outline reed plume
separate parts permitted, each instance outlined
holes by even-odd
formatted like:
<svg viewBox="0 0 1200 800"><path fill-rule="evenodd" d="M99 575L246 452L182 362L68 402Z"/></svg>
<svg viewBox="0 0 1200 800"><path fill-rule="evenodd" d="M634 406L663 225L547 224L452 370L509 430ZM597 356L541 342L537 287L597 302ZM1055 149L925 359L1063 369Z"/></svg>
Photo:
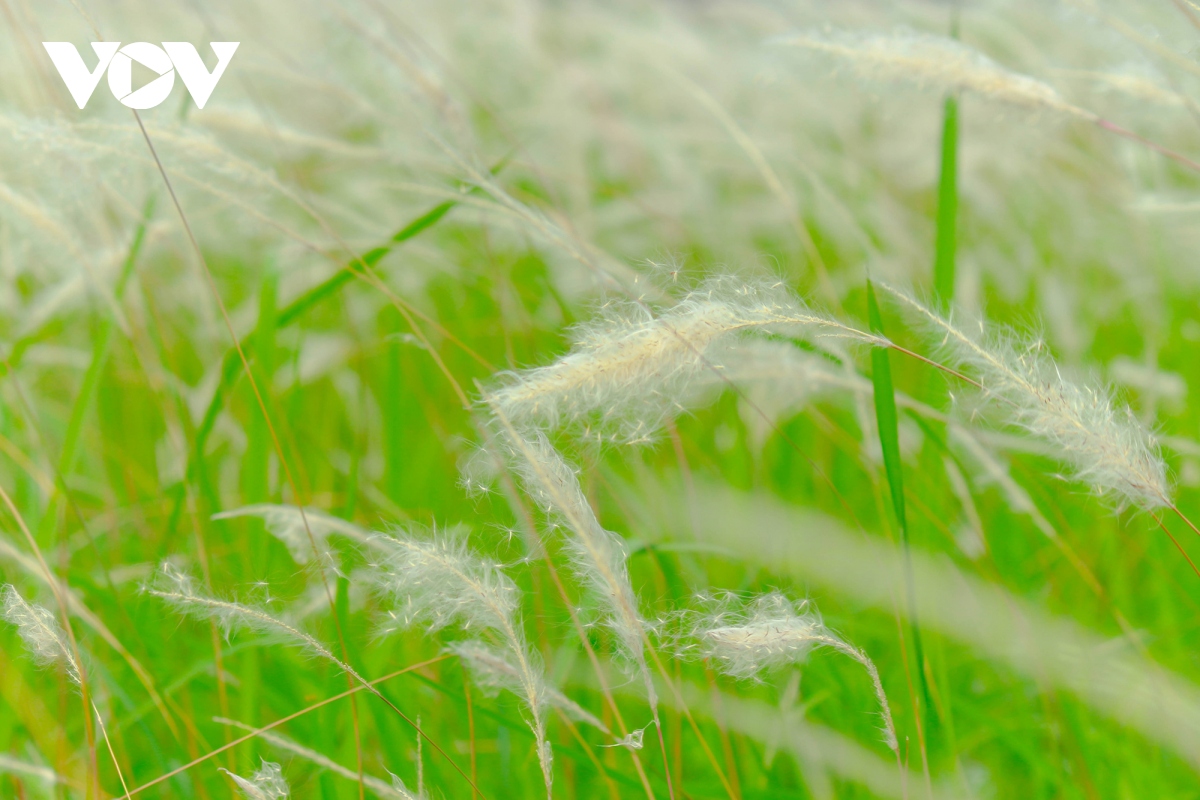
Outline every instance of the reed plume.
<svg viewBox="0 0 1200 800"><path fill-rule="evenodd" d="M280 765L264 760L260 769L247 779L223 768L219 768L233 780L247 800L283 800L288 797L290 791L288 785L283 777Z"/></svg>
<svg viewBox="0 0 1200 800"><path fill-rule="evenodd" d="M65 633L52 612L41 606L27 602L15 587L10 584L1 589L4 608L3 616L6 621L17 626L19 635L38 663L45 664L60 664L65 668L68 678L77 686L82 686L82 674L79 664L68 643Z"/></svg>
<svg viewBox="0 0 1200 800"><path fill-rule="evenodd" d="M600 607L606 625L614 635L621 653L645 678L651 703L657 703L646 665L644 643L649 624L641 615L627 569L627 553L623 539L601 526L582 491L576 472L551 444L544 433L535 430L522 434L509 427L507 443L514 466L527 492L554 522L555 526L567 531L565 545L576 574Z"/></svg>
<svg viewBox="0 0 1200 800"><path fill-rule="evenodd" d="M333 664L370 689L370 684L353 667L337 657L330 649L313 636L263 609L230 600L209 596L198 590L192 577L167 562L162 565L153 583L144 589L147 593L165 601L183 614L202 620L215 620L222 628L227 636L239 629L252 630L277 640L297 646L315 656Z"/></svg>
<svg viewBox="0 0 1200 800"><path fill-rule="evenodd" d="M908 83L943 94L964 92L1025 110L1055 112L1092 121L1097 121L1096 115L1067 102L1053 87L1032 77L1008 70L972 48L956 40L909 31L890 34L842 31L808 32L781 38L780 43L831 56L845 64L864 79Z"/></svg>
<svg viewBox="0 0 1200 800"><path fill-rule="evenodd" d="M430 634L457 622L466 630L491 631L501 640L514 673L511 686L525 702L531 716L528 722L535 736L537 750L548 798L552 790L552 751L546 736L545 709L549 701L540 663L528 646L520 622L520 592L498 564L474 553L460 537L444 534L427 541L408 534L398 533L394 536L374 535L370 542L384 555L373 576L376 584L400 606L388 612L391 628L404 629L421 624Z"/></svg>
<svg viewBox="0 0 1200 800"><path fill-rule="evenodd" d="M471 674L478 686L490 693L505 690L521 695L522 668L502 651L480 640L467 640L450 644L446 649L460 658ZM546 684L543 688L543 697L546 705L560 710L573 720L589 725L606 734L611 735L610 728L600 720L562 692Z"/></svg>
<svg viewBox="0 0 1200 800"><path fill-rule="evenodd" d="M647 439L670 413L682 409L682 399L696 388L697 379L717 364L719 348L739 335L751 331L798 336L846 338L873 344L887 344L886 340L812 311L780 282L749 282L729 275L708 280L667 310L656 313L639 303L609 301L595 320L574 328L572 351L550 365L504 375L501 384L484 395L484 402L516 424L542 423L552 428L565 423L580 426L597 437L629 442Z"/></svg>
<svg viewBox="0 0 1200 800"><path fill-rule="evenodd" d="M246 732L252 732L257 737L280 749L285 750L305 759L322 768L335 773L349 780L357 782L359 778L358 773L341 765L323 754L271 731L262 730L238 721L219 716L212 719L216 722L238 728ZM404 800L412 795L399 793L383 780L365 773L361 778L364 786L382 797L397 797Z"/></svg>
<svg viewBox="0 0 1200 800"><path fill-rule="evenodd" d="M940 337L949 356L956 364L969 369L981 385L985 399L1000 401L995 405L1008 422L1052 446L1058 457L1072 466L1076 478L1093 486L1098 493L1112 496L1146 509L1173 506L1166 468L1154 436L1139 423L1128 407L1117 405L1107 387L1075 382L1065 377L1041 343L977 321L967 329L924 305L907 293L885 285L886 289L919 317L932 333Z"/></svg>
<svg viewBox="0 0 1200 800"><path fill-rule="evenodd" d="M329 536L335 532L352 538L361 533L356 526L318 510L287 505L269 504L254 504L214 514L212 520L224 520L250 516L261 518L267 531L286 546L293 560L300 565L307 565L315 561L323 568L341 572L337 555L328 542Z"/></svg>
<svg viewBox="0 0 1200 800"><path fill-rule="evenodd" d="M868 673L880 708L886 745L898 754L898 743L888 701L876 666L866 653L833 634L807 601L796 602L776 590L746 601L730 594L717 597L701 596L701 610L683 611L667 619L666 627L675 628L671 636L676 654L684 658L703 658L716 662L725 674L738 679L757 679L763 672L799 663L816 647L829 647L858 662Z"/></svg>
<svg viewBox="0 0 1200 800"><path fill-rule="evenodd" d="M618 653L641 676L665 761L666 754L656 692L646 657L650 625L641 615L627 569L627 553L622 538L602 527L584 496L575 471L555 449L541 430L519 432L498 407L492 405L499 431L496 440L502 443L509 460L528 493L556 526L568 531L565 546L577 576L599 607L604 622L615 638Z"/></svg>
<svg viewBox="0 0 1200 800"><path fill-rule="evenodd" d="M393 792L403 800L426 800L427 796L424 791L420 790L415 792L407 788L402 779L398 776L393 775L391 788Z"/></svg>

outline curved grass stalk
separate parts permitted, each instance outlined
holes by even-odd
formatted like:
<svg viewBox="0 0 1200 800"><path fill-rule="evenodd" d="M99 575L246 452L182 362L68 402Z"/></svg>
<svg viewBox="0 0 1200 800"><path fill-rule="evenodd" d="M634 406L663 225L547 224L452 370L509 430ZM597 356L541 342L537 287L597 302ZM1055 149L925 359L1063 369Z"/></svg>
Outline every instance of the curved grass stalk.
<svg viewBox="0 0 1200 800"><path fill-rule="evenodd" d="M222 717L214 717L212 721L250 732L253 735L283 750L288 751L340 776L357 783L359 777L357 773L332 760L323 754L269 731L262 730L238 721ZM406 796L400 793L382 779L368 775L362 775L364 785L381 797L394 797L405 800Z"/></svg>

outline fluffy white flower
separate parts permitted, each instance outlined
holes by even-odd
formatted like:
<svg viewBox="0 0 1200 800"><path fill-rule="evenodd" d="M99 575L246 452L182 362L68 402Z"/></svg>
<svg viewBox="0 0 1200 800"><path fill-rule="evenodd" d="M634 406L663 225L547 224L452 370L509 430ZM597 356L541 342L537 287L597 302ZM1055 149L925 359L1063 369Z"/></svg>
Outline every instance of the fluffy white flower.
<svg viewBox="0 0 1200 800"><path fill-rule="evenodd" d="M18 633L35 658L42 663L60 663L64 665L71 681L77 685L81 684L81 671L63 630L52 612L42 606L28 603L12 585L5 585L2 590L5 620L18 627Z"/></svg>
<svg viewBox="0 0 1200 800"><path fill-rule="evenodd" d="M394 536L376 535L369 541L384 557L374 571L374 581L400 605L389 612L391 628L404 629L422 624L431 633L456 623L467 630L490 631L499 637L507 652L502 661L512 669L511 688L525 701L531 715L529 722L535 736L540 763L548 797L552 787L552 752L547 738L544 711L548 698L540 662L527 645L520 621L520 592L498 563L479 556L468 547L461 533L445 533L428 540L398 531Z"/></svg>
<svg viewBox="0 0 1200 800"><path fill-rule="evenodd" d="M1052 86L1028 76L1008 70L981 53L955 40L909 31L890 34L839 31L819 32L814 31L780 39L781 43L831 56L848 65L864 79L894 82L900 81L943 92L967 92L998 102L1032 111L1052 111L1094 121L1095 115L1068 103Z"/></svg>
<svg viewBox="0 0 1200 800"><path fill-rule="evenodd" d="M988 330L980 320L967 330L925 306L903 291L884 287L920 316L941 339L956 364L969 368L982 387L986 396L1010 423L1051 445L1060 458L1071 465L1078 479L1090 484L1100 493L1112 494L1146 509L1172 505L1165 466L1154 438L1136 419L1127 407L1116 405L1108 388L1068 379L1039 342L1025 340L1005 330Z"/></svg>
<svg viewBox="0 0 1200 800"><path fill-rule="evenodd" d="M867 671L880 706L885 740L890 749L897 751L898 745L889 705L875 664L863 651L844 641L826 628L820 617L807 601L797 602L775 591L744 601L732 594L716 597L700 596L700 609L681 612L668 619L667 625L677 656L710 659L731 677L751 680L763 672L798 663L814 648L829 647L859 662Z"/></svg>
<svg viewBox="0 0 1200 800"><path fill-rule="evenodd" d="M647 439L672 412L679 411L703 374L720 369L722 347L743 333L754 331L792 335L833 336L880 344L886 340L815 313L781 283L750 282L725 276L708 280L664 312L655 314L643 304L609 302L597 319L576 328L572 351L551 365L506 375L506 382L486 395L483 401L515 424L542 422L552 427L562 424L582 425L593 436L631 442Z"/></svg>
<svg viewBox="0 0 1200 800"><path fill-rule="evenodd" d="M290 791L287 783L283 778L280 765L264 760L260 769L248 779L221 768L237 785L247 800L282 800L288 797Z"/></svg>

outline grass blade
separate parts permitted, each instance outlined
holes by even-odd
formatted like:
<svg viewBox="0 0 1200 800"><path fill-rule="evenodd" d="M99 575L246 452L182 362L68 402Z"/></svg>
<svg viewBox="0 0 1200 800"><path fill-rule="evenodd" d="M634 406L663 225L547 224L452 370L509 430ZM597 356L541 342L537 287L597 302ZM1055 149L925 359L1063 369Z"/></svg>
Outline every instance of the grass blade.
<svg viewBox="0 0 1200 800"><path fill-rule="evenodd" d="M353 278L360 261L372 267L398 244L403 243L436 224L456 205L458 201L447 201L439 204L410 222L389 238L387 244L369 250L324 281L306 292L278 311L272 329L272 333L295 322L307 311L334 295ZM184 484L176 494L168 527L171 532L176 530L186 495L186 484L195 480L212 506L217 507L215 492L208 481L203 465L204 447L232 386L241 374L236 348L230 348L223 359L221 377L196 433L195 440L187 466ZM255 337L251 336L241 346L248 356L253 356Z"/></svg>
<svg viewBox="0 0 1200 800"><path fill-rule="evenodd" d="M924 652L917 613L911 566L911 558L903 488L903 476L898 437L898 419L888 349L883 347L873 347L871 352L873 392L878 430L889 491L900 536L905 566L905 581L911 631L921 692L925 735L929 734L932 703L927 679ZM886 336L873 287L868 278L867 285L868 319L870 331Z"/></svg>
<svg viewBox="0 0 1200 800"><path fill-rule="evenodd" d="M67 493L66 480L74 469L81 444L84 422L96 396L109 356L115 320L110 315L102 320L93 340L92 357L72 407L56 473L59 483L58 491L51 498L48 509L39 522L38 539L45 542L58 519L58 497ZM144 242L148 224L153 214L155 198L152 194L144 205L142 217L136 228L114 290L115 300L120 302Z"/></svg>
<svg viewBox="0 0 1200 800"><path fill-rule="evenodd" d="M958 102L956 97L950 96L945 99L941 146L940 169L937 199L934 273L934 288L939 304L944 308L950 307L954 295L957 239L957 217L958 201L957 178L958 122Z"/></svg>

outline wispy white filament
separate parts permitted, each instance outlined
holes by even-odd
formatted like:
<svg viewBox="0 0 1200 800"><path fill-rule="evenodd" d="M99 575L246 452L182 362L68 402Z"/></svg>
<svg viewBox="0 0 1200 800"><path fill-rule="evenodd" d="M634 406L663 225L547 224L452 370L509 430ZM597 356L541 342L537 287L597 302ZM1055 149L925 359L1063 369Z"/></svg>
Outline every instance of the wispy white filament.
<svg viewBox="0 0 1200 800"><path fill-rule="evenodd" d="M622 539L602 527L582 492L576 473L553 447L542 431L519 432L497 407L492 406L512 463L528 493L550 517L569 532L566 543L576 574L600 607L603 619L615 636L618 654L635 666L643 681L654 723L661 737L661 722L658 711L658 698L647 663L645 646L650 626L641 616L628 573L626 550Z"/></svg>
<svg viewBox="0 0 1200 800"><path fill-rule="evenodd" d="M255 504L215 514L211 519L222 520L251 516L261 518L267 530L288 548L289 553L297 564L305 565L317 560L323 567L337 571L339 566L336 554L328 545L328 537L334 532L359 540L362 532L354 525L315 509L301 509L297 506L270 504Z"/></svg>
<svg viewBox="0 0 1200 800"><path fill-rule="evenodd" d="M829 647L859 662L867 671L880 706L885 740L890 750L899 751L889 705L875 664L864 652L836 636L824 626L819 615L805 602L796 602L779 592L771 592L746 601L729 594L718 598L701 597L703 610L683 612L674 616L675 651L682 657L699 657L715 661L727 675L742 679L754 679L762 672L798 663L815 647Z"/></svg>
<svg viewBox="0 0 1200 800"><path fill-rule="evenodd" d="M220 767L237 785L247 800L282 800L289 796L289 788L282 775L280 765L264 760L260 769L248 779Z"/></svg>
<svg viewBox="0 0 1200 800"><path fill-rule="evenodd" d="M214 717L212 721L236 727L245 731L254 733L258 737L281 749L286 750L308 760L317 765L350 780L357 782L360 777L358 773L341 765L320 753L273 732L261 730L237 721L222 717ZM378 778L364 774L362 778L363 785L381 797L397 797L404 800L412 796L407 793L400 793Z"/></svg>
<svg viewBox="0 0 1200 800"><path fill-rule="evenodd" d="M198 619L215 620L227 634L239 629L253 630L300 647L318 657L333 663L370 690L370 684L348 664L335 656L325 645L311 635L262 609L233 601L209 596L197 590L193 578L167 562L162 565L153 585L145 589L148 593L165 601L181 612Z"/></svg>
<svg viewBox="0 0 1200 800"><path fill-rule="evenodd" d="M598 603L606 623L615 636L622 655L644 675L652 705L656 700L645 659L644 639L649 626L640 614L627 569L627 555L623 539L602 527L582 492L576 472L554 448L542 431L532 431L522 434L509 426L505 432L515 468L529 494L545 512L569 533L565 543L576 573Z"/></svg>
<svg viewBox="0 0 1200 800"><path fill-rule="evenodd" d="M426 796L423 791L414 792L408 789L401 778L393 774L392 779L392 791L404 800L425 800Z"/></svg>
<svg viewBox="0 0 1200 800"><path fill-rule="evenodd" d="M67 641L66 635L51 611L41 606L27 602L13 585L5 585L2 590L5 620L18 627L18 633L37 661L44 664L57 663L64 666L71 681L77 685L81 685L82 674L78 663Z"/></svg>
<svg viewBox="0 0 1200 800"><path fill-rule="evenodd" d="M1144 428L1127 407L1116 405L1108 388L1073 382L1064 375L1039 342L1023 340L1012 333L987 329L981 321L972 325L970 330L961 328L901 290L884 287L916 313L942 341L957 364L970 368L984 390L986 398L997 400L996 407L1013 424L1053 446L1058 456L1072 466L1077 478L1092 485L1099 493L1112 494L1146 509L1172 505L1165 464L1152 434Z"/></svg>
<svg viewBox="0 0 1200 800"><path fill-rule="evenodd" d="M514 663L505 653L481 641L468 640L449 645L446 649L459 657L470 671L476 684L488 692L506 690L521 694L521 673L519 665ZM606 734L611 734L608 726L562 692L550 686L543 686L544 702L549 706L559 709L575 721L587 724Z"/></svg>
<svg viewBox="0 0 1200 800"><path fill-rule="evenodd" d="M739 334L751 331L792 335L844 337L881 345L887 340L815 313L781 283L755 283L727 276L711 279L689 293L676 305L656 315L640 304L611 302L594 321L577 327L571 352L551 365L506 375L504 384L484 396L486 403L517 425L538 421L552 427L565 423L583 426L596 436L634 442L650 436L666 416L682 408L681 400L692 390L698 376L715 367L714 352Z"/></svg>
<svg viewBox="0 0 1200 800"><path fill-rule="evenodd" d="M520 592L499 565L472 552L461 537L444 534L429 540L398 532L395 536L378 535L371 538L372 545L385 556L375 570L375 581L400 605L389 613L393 627L402 629L420 625L433 632L455 623L468 630L491 631L502 641L515 673L512 687L527 705L548 797L552 786L552 752L547 738L544 712L548 699L539 661L527 645L520 624Z"/></svg>
<svg viewBox="0 0 1200 800"><path fill-rule="evenodd" d="M901 81L944 92L968 92L992 100L1033 111L1044 110L1094 120L1095 115L1066 102L1053 87L1031 77L1008 70L977 51L955 40L913 32L890 34L842 31L818 32L814 31L780 39L781 43L833 56L868 80Z"/></svg>

